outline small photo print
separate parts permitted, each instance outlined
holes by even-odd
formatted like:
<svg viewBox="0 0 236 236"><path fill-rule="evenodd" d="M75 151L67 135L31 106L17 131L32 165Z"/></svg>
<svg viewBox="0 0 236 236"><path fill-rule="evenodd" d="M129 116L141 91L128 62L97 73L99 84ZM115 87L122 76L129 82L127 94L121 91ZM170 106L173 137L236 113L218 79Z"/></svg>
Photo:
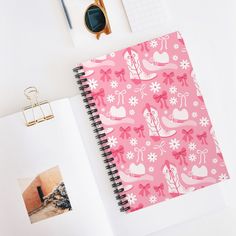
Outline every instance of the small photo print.
<svg viewBox="0 0 236 236"><path fill-rule="evenodd" d="M22 194L26 209L27 209L28 215L32 224L55 216L60 215L72 210L72 209L62 177L60 170L58 166L51 168L40 173L38 173L34 176L27 178L22 178L17 180L21 189Z"/></svg>

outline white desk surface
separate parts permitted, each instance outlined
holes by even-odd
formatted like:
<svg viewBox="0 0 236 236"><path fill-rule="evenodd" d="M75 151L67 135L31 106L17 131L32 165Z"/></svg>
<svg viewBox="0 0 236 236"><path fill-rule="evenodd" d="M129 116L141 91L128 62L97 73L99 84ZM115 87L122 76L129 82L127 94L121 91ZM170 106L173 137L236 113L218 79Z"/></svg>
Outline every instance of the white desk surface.
<svg viewBox="0 0 236 236"><path fill-rule="evenodd" d="M0 13L0 90L1 97L0 102L0 117L20 110L26 102L22 92L26 87L31 85L35 86L40 90L42 98L52 100L76 95L78 90L73 78L72 67L78 62L113 51L152 37L162 33L157 30L152 32L148 35L138 35L131 32L120 0L105 0L114 33L110 36L104 36L96 46L81 42L84 46L79 49L74 48L59 0L43 0L39 1L21 0L0 0L1 4ZM152 235L183 235L225 235L230 236L236 235L236 194L235 189L236 164L233 158L235 139L233 135L236 130L234 118L235 110L235 68L236 16L235 12L236 8L234 0L223 1L217 0L201 0L197 1L191 0L166 0L169 9L176 28L181 31L184 37L212 120L233 180L228 182L224 188L225 196L229 203L229 208L223 211L170 228Z"/></svg>

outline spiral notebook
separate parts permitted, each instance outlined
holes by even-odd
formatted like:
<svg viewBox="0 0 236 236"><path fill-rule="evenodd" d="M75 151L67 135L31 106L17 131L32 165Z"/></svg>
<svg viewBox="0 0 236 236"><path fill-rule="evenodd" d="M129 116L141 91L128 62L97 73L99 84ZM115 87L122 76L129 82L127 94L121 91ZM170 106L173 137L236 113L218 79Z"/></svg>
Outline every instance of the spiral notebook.
<svg viewBox="0 0 236 236"><path fill-rule="evenodd" d="M202 96L182 37L178 31L170 34L138 44L80 64L74 70L80 90L96 135L109 177L121 211L133 212L209 186L228 178L228 173Z"/></svg>

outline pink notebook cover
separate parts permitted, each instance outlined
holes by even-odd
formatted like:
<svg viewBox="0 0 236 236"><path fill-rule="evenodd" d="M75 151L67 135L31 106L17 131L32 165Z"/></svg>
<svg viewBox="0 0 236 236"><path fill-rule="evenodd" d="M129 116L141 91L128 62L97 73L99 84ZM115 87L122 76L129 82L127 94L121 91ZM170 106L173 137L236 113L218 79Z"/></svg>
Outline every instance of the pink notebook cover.
<svg viewBox="0 0 236 236"><path fill-rule="evenodd" d="M184 42L179 32L175 32L164 36L82 63L88 83L104 128L108 142L128 202L130 212L197 190L224 180L229 176L204 103Z"/></svg>

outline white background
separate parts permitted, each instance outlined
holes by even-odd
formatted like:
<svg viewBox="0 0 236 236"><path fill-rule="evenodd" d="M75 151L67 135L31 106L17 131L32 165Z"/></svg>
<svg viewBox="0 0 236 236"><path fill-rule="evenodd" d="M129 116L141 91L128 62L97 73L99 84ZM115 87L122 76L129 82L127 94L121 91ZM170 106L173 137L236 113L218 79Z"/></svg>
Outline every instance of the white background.
<svg viewBox="0 0 236 236"><path fill-rule="evenodd" d="M122 48L132 44L161 34L163 29L154 29L150 34L132 34L130 29L120 0L107 0L106 4L113 32L109 37L105 36L98 42L92 45L82 40L78 49L74 48L65 18L61 8L59 0L6 0L0 0L1 5L0 14L0 117L18 111L26 102L22 92L27 86L34 85L41 91L41 97L52 101L59 98L75 96L78 92L71 69L77 62ZM223 211L163 231L155 235L216 235L236 235L236 205L235 201L236 197L235 187L236 165L234 158L235 139L233 134L236 130L234 115L236 85L235 80L235 57L236 29L235 25L236 19L236 8L234 0L227 0L223 1L217 0L166 0L175 28L182 32L202 91L220 143L232 178L223 189L229 208Z"/></svg>

